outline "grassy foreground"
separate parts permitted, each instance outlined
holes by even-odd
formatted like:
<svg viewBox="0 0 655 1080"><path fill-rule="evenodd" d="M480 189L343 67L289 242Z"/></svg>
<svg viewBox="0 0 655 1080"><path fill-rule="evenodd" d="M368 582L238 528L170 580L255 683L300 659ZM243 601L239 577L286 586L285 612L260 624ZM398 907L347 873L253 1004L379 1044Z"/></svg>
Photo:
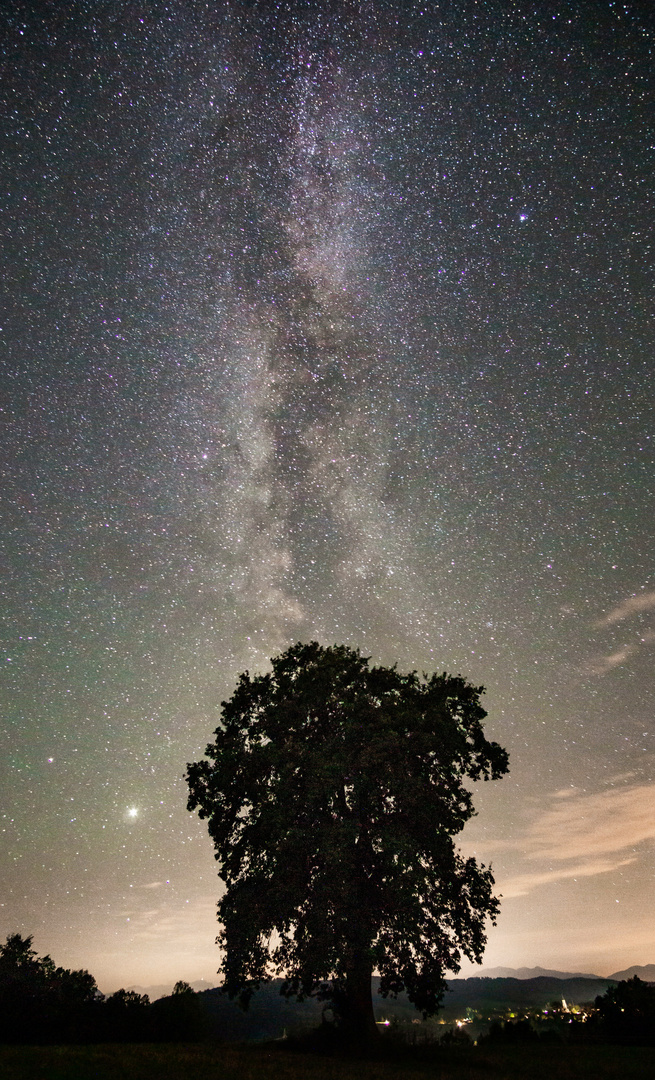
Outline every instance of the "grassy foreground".
<svg viewBox="0 0 655 1080"><path fill-rule="evenodd" d="M655 1048L533 1046L496 1048L436 1049L423 1061L410 1053L391 1060L345 1060L289 1051L278 1045L248 1046L116 1044L111 1045L45 1047L25 1046L0 1046L0 1077L4 1080L169 1080L319 1080L455 1080L587 1080L641 1080L655 1076Z"/></svg>

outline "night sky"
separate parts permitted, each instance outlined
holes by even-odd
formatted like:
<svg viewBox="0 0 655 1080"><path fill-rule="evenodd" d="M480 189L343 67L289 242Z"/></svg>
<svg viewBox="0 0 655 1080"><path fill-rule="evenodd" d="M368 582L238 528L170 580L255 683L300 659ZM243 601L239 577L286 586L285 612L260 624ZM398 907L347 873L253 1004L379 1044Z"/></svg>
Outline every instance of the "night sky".
<svg viewBox="0 0 655 1080"><path fill-rule="evenodd" d="M1 5L1 219L3 275L0 353L1 487L0 936L20 930L60 965L89 968L103 989L216 977L216 870L206 826L186 810L185 766L201 756L241 670L264 671L268 658L300 639L357 646L375 662L456 674L486 686L487 733L510 751L510 776L476 788L478 815L464 833L463 846L493 865L503 905L484 963L598 972L654 962L655 727L653 717L655 634L652 417L652 25L640 4L612 2L246 2L45 1Z"/></svg>

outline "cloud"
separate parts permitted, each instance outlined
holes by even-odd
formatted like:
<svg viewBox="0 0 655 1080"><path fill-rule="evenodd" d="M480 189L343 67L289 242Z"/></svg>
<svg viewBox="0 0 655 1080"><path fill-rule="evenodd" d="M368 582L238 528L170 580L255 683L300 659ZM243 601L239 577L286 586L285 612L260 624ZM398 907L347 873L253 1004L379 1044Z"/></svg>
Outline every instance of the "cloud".
<svg viewBox="0 0 655 1080"><path fill-rule="evenodd" d="M591 795L575 793L563 799L561 790L553 794L553 802L515 841L501 846L504 851L511 850L533 864L521 872L498 876L498 887L505 897L523 895L539 885L565 879L589 877L608 872L638 859L637 845L655 838L655 783L608 789Z"/></svg>
<svg viewBox="0 0 655 1080"><path fill-rule="evenodd" d="M598 675L602 675L621 665L632 655L637 651L638 645L627 645L616 651L605 656L600 656L589 661L583 668L583 674Z"/></svg>
<svg viewBox="0 0 655 1080"><path fill-rule="evenodd" d="M655 591L629 597L612 609L604 616L596 621L594 625L598 628L608 627L622 621L629 616L636 613L655 609Z"/></svg>
<svg viewBox="0 0 655 1080"><path fill-rule="evenodd" d="M526 851L529 858L569 859L621 851L644 840L655 839L655 783L628 787L614 788L591 795L581 795L565 800L560 800L532 824L525 835Z"/></svg>
<svg viewBox="0 0 655 1080"><path fill-rule="evenodd" d="M511 876L498 881L499 890L504 898L510 898L525 895L540 885L560 880L594 876L611 871L635 861L637 856L632 856L618 861L602 859L566 867L559 867L539 872L535 871Z"/></svg>
<svg viewBox="0 0 655 1080"><path fill-rule="evenodd" d="M645 646L655 642L655 631L648 631L639 638L638 642L626 645L612 653L591 659L581 670L582 674L591 675L602 675L622 664Z"/></svg>

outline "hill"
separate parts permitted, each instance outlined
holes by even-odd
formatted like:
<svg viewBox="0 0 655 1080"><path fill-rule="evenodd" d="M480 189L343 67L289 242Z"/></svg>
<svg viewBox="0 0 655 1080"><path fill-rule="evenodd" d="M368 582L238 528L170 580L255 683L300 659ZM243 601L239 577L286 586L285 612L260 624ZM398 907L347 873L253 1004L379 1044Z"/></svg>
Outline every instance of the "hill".
<svg viewBox="0 0 655 1080"><path fill-rule="evenodd" d="M622 971L618 972L609 977L613 980L622 981L637 976L644 982L655 982L655 964L649 964L647 965L634 965Z"/></svg>
<svg viewBox="0 0 655 1080"><path fill-rule="evenodd" d="M473 978L449 981L443 1012L444 1018L461 1014L466 1008L485 1013L510 1009L542 1008L552 1001L564 998L571 1005L595 1000L596 995L603 995L612 981L594 976L564 978L558 977L540 976L532 979L508 978Z"/></svg>
<svg viewBox="0 0 655 1080"><path fill-rule="evenodd" d="M483 968L480 972L480 977L489 978L513 978L524 980L545 977L561 979L591 979L602 978L596 974L585 972L564 972L553 969L547 969L537 966L532 968L524 967L517 969L507 967Z"/></svg>
<svg viewBox="0 0 655 1080"><path fill-rule="evenodd" d="M542 1008L552 1001L564 998L569 1004L587 1002L604 993L611 981L594 976L566 978L542 976L532 979L504 978L478 978L449 980L443 1008L435 1019L451 1023L464 1016L468 1008L486 1017L515 1009ZM325 1005L312 998L300 1003L284 998L280 995L281 980L275 980L260 989L252 998L249 1010L245 1012L215 989L203 991L202 998L209 1016L212 1030L216 1036L227 1041L275 1039L316 1026L320 1021ZM407 1023L420 1020L420 1016L403 993L398 999L383 999L377 992L378 979L374 979L374 1010L378 1021L389 1020Z"/></svg>
<svg viewBox="0 0 655 1080"><path fill-rule="evenodd" d="M655 964L641 966L637 965L605 977L593 973L581 972L569 972L543 968L539 966L514 968L500 966L493 968L481 968L480 975L466 979L454 979L449 982L449 986L478 979L494 980L503 979L507 980L532 981L539 978L563 980L582 980L621 981L637 975L642 981L655 982ZM132 985L127 988L140 994L147 994L152 1001L172 993L172 984L147 985ZM191 983L193 989L197 992L215 989L215 985L201 979ZM568 999L568 995L563 993L560 986L560 994Z"/></svg>
<svg viewBox="0 0 655 1080"><path fill-rule="evenodd" d="M171 995L173 991L173 983L167 983L146 985L132 984L125 988L141 995L147 995L151 1002L163 997ZM213 989L216 984L200 979L189 984L195 992L201 992L208 989Z"/></svg>

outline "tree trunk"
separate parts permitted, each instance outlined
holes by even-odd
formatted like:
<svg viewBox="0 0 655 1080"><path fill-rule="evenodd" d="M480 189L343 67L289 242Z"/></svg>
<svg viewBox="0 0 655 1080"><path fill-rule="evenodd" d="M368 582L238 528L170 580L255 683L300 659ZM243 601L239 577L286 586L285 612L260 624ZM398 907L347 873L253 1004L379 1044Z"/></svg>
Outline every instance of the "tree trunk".
<svg viewBox="0 0 655 1080"><path fill-rule="evenodd" d="M372 965L364 950L355 950L352 966L346 975L342 1017L345 1031L349 1040L358 1043L365 1042L377 1037L379 1033L376 1025L372 1001Z"/></svg>

